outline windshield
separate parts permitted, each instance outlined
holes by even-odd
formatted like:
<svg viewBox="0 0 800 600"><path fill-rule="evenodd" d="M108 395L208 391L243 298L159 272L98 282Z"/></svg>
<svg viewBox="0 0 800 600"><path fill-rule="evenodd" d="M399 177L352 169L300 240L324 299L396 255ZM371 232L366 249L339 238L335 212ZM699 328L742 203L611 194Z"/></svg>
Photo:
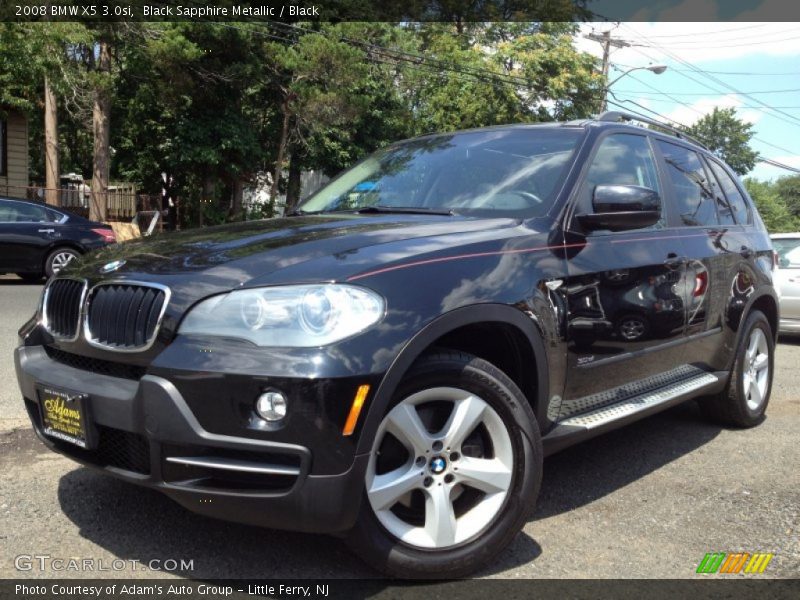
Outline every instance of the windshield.
<svg viewBox="0 0 800 600"><path fill-rule="evenodd" d="M582 130L561 128L528 128L469 132L418 139L392 146L377 152L328 184L299 207L302 212L322 212L356 210L375 207L445 211L478 216L536 217L546 214L558 190L578 140L582 134Z"/></svg>

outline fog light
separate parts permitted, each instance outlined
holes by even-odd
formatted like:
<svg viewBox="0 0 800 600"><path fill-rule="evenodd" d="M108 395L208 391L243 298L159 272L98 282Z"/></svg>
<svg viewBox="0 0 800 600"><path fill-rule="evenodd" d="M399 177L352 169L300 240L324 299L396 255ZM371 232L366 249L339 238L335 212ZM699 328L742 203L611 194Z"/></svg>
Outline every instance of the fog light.
<svg viewBox="0 0 800 600"><path fill-rule="evenodd" d="M269 391L261 394L257 399L255 409L258 415L262 418L270 422L275 422L285 418L287 411L287 399L281 392L275 391Z"/></svg>

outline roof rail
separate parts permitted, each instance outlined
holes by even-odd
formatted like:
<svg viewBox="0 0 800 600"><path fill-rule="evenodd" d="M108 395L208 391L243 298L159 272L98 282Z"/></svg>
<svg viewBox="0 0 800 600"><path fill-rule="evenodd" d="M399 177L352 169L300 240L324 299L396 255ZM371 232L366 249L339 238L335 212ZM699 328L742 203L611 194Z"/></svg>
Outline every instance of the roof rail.
<svg viewBox="0 0 800 600"><path fill-rule="evenodd" d="M692 136L677 128L647 117L621 111L606 111L596 117L596 121L608 122L631 121L637 121L658 127L671 133L678 137L689 141L704 149L708 150L707 146Z"/></svg>

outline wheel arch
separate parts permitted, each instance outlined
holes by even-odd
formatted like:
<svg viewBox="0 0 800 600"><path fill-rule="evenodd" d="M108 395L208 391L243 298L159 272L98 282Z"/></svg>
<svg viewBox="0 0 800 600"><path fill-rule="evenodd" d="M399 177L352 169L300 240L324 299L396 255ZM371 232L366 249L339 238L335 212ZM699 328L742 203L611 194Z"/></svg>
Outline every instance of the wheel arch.
<svg viewBox="0 0 800 600"><path fill-rule="evenodd" d="M514 307L502 304L483 304L456 309L437 318L414 336L404 347L395 359L383 378L368 409L357 447L357 454L369 452L381 419L390 405L397 386L416 360L432 349L441 347L468 352L486 360L504 371L520 388L526 396L541 428L546 422L547 400L549 392L548 362L542 333L537 322L525 313ZM483 336L476 342L469 334L493 332L500 334L503 342L487 343ZM496 364L503 351L511 349L515 355L503 358L503 364ZM533 360L533 368L522 368L525 360Z"/></svg>
<svg viewBox="0 0 800 600"><path fill-rule="evenodd" d="M779 304L775 295L765 291L750 300L750 304L745 311L745 319L751 314L753 310L758 310L765 314L770 325L774 341L777 341L779 328Z"/></svg>
<svg viewBox="0 0 800 600"><path fill-rule="evenodd" d="M779 330L779 304L777 296L773 288L762 287L752 293L740 314L741 315L735 323L729 323L735 333L734 343L733 345L734 351L732 352L728 362L728 370L730 371L733 367L736 355L735 349L739 348L743 332L743 327L745 323L754 310L759 310L765 315L769 323L773 338L776 343Z"/></svg>

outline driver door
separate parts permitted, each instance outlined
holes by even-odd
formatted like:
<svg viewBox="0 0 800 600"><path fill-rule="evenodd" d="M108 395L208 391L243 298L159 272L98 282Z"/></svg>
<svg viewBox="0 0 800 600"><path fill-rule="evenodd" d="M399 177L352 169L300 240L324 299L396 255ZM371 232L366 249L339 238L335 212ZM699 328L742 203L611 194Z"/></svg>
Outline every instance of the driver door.
<svg viewBox="0 0 800 600"><path fill-rule="evenodd" d="M684 337L685 314L682 286L687 271L680 236L668 230L667 199L649 136L627 133L611 133L598 142L573 201L576 215L593 213L592 198L597 185L636 185L654 190L661 197L661 220L652 227L623 232L595 231L586 234L586 245L568 259L568 278L565 283L567 300L568 372L560 415L564 419L619 400L622 385L640 381L645 385L682 364L680 343ZM573 223L572 230L580 227Z"/></svg>

